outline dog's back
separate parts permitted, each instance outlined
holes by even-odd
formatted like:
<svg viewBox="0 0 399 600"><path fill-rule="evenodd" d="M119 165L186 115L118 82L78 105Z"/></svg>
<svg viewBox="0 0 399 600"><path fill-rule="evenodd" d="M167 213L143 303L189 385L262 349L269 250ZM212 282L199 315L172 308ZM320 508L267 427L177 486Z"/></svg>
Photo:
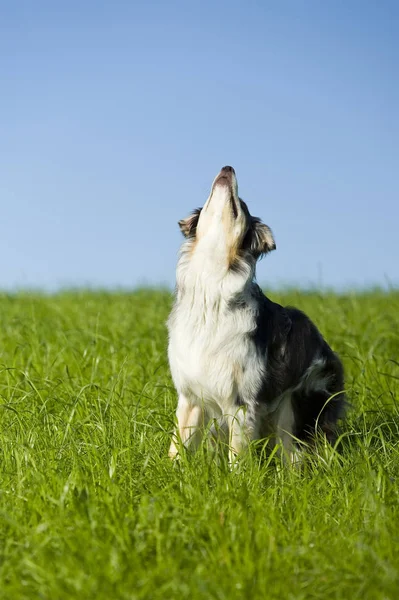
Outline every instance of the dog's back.
<svg viewBox="0 0 399 600"><path fill-rule="evenodd" d="M307 441L315 434L316 428L325 433L330 442L334 439L335 423L343 416L345 404L344 395L344 378L342 365L340 359L331 349L311 320L301 311L292 307L284 307L272 302L262 294L264 301L260 301L260 310L255 336L257 345L267 357L267 373L262 391L259 396L259 401L266 404L273 403L274 399L282 397L289 391L290 399L292 406L294 423L292 433L299 440Z"/></svg>

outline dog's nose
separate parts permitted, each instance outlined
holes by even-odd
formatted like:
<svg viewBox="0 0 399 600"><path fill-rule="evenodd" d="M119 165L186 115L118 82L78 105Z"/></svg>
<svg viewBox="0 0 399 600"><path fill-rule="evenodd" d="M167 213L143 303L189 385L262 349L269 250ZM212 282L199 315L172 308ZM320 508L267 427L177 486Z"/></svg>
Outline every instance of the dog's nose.
<svg viewBox="0 0 399 600"><path fill-rule="evenodd" d="M221 170L221 172L226 173L226 174L229 173L235 174L235 171L233 167L229 166L224 166Z"/></svg>

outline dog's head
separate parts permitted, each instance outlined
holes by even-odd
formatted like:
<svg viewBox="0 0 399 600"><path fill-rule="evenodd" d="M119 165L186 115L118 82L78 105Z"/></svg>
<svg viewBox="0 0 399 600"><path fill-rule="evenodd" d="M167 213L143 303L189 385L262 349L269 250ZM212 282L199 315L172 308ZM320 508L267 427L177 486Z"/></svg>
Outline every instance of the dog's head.
<svg viewBox="0 0 399 600"><path fill-rule="evenodd" d="M233 266L237 260L246 256L252 256L255 260L276 248L275 242L271 229L256 217L251 216L245 202L239 198L237 181L234 169L229 166L224 166L214 180L209 197L202 209L197 209L185 219L178 222L184 236L195 244L205 245L215 253L220 253L227 257L229 266Z"/></svg>

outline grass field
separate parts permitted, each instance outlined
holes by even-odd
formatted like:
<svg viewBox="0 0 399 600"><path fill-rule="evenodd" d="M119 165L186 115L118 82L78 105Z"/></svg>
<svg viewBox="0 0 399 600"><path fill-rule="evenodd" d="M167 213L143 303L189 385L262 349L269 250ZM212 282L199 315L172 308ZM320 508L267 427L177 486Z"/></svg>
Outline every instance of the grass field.
<svg viewBox="0 0 399 600"><path fill-rule="evenodd" d="M166 458L176 400L167 365L165 321L172 301L168 293L144 290L133 293L68 292L52 296L0 295L0 597L7 599L152 599L215 598L220 600L251 599L399 599L399 292L344 295L287 292L270 294L272 299L300 307L312 317L335 350L341 354L346 368L348 397L353 406L344 425L339 451L320 448L320 459L306 462L303 473L282 466L275 457L264 458L254 447L231 473L224 460L214 461L204 449L173 464Z"/></svg>

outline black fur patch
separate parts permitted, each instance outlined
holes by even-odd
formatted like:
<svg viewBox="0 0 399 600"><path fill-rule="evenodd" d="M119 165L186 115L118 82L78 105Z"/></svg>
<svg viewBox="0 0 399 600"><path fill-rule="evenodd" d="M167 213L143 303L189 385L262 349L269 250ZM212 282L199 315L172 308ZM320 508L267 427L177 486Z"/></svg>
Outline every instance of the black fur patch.
<svg viewBox="0 0 399 600"><path fill-rule="evenodd" d="M259 306L257 325L253 338L258 352L266 360L266 376L258 398L258 403L270 403L288 389L296 387L316 358L326 361L319 376L328 380L328 391L315 391L304 386L303 390L293 392L292 403L295 421L294 435L301 440L306 440L315 433L316 424L327 436L331 441L337 420L343 415L345 403L344 398L344 380L342 364L336 354L332 351L310 319L298 309L289 307L285 308L269 300L258 287L256 293Z"/></svg>

